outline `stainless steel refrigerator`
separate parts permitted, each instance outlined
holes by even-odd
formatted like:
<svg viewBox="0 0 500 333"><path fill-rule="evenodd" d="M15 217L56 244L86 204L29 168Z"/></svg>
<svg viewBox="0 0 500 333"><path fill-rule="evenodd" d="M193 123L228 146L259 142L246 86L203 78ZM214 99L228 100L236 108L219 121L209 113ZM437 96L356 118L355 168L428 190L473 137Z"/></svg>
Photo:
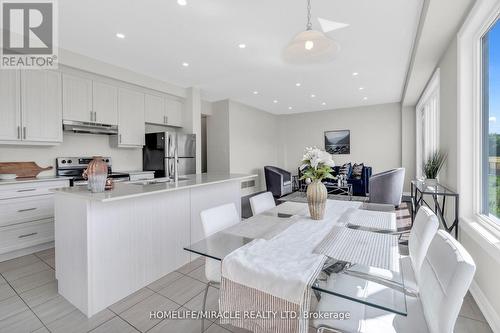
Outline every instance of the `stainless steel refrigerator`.
<svg viewBox="0 0 500 333"><path fill-rule="evenodd" d="M145 145L143 149L143 170L151 171L155 171L155 178L166 177L174 178L175 174L175 151L177 148L178 164L178 170L179 176L187 175L196 173L196 135L171 132L160 132L158 133L147 133L145 139Z"/></svg>

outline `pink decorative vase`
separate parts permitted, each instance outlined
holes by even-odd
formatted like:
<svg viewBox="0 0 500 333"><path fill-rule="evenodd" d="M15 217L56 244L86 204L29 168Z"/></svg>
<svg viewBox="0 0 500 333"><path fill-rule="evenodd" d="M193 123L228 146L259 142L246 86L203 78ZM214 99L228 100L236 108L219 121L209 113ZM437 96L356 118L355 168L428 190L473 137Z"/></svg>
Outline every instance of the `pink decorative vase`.
<svg viewBox="0 0 500 333"><path fill-rule="evenodd" d="M108 169L107 165L103 160L102 156L94 156L92 161L89 163L88 167L84 172L83 177L88 179L88 189L92 192L96 193L105 191L107 175L108 173Z"/></svg>
<svg viewBox="0 0 500 333"><path fill-rule="evenodd" d="M308 205L311 217L314 220L319 220L323 219L325 211L326 206L327 194L327 190L325 186L321 181L316 180L308 185L307 190L307 195Z"/></svg>

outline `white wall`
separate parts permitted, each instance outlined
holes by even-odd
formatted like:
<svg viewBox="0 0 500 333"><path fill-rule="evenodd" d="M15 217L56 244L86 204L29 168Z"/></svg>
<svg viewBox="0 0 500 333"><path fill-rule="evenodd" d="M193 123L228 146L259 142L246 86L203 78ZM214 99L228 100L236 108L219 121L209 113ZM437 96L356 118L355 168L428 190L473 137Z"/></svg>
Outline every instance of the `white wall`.
<svg viewBox="0 0 500 333"><path fill-rule="evenodd" d="M264 165L277 165L278 147L278 120L276 116L267 112L239 103L233 101L229 101L229 126L230 130L229 135L230 141L230 173L258 174L259 176L256 181L256 190L265 190L266 186L263 169Z"/></svg>
<svg viewBox="0 0 500 333"><path fill-rule="evenodd" d="M63 143L57 146L10 146L0 145L0 162L30 161L34 161L42 167L53 166L54 169L43 173L40 175L48 175L55 174L55 162L56 157L89 156L99 155L112 157L113 163L113 169L116 171L127 171L142 170L142 149L121 149L111 148L109 144L109 137L105 135L75 134L68 132L64 132Z"/></svg>
<svg viewBox="0 0 500 333"><path fill-rule="evenodd" d="M458 80L457 75L457 39L454 38L445 52L438 65L440 69L440 148L444 150L448 156L447 160L439 176L440 181L447 184L452 189L457 190L458 186L458 176L456 167L458 162L457 151L457 130L458 126L457 109L457 84Z"/></svg>
<svg viewBox="0 0 500 333"><path fill-rule="evenodd" d="M265 190L265 183L263 169L264 165L277 165L277 159L279 146L278 135L277 116L243 104L228 100L212 103L212 116L207 116L207 172L224 172L254 174L259 175L256 181L255 191Z"/></svg>
<svg viewBox="0 0 500 333"><path fill-rule="evenodd" d="M464 175L466 179L459 179L459 168L465 168L459 162L459 151L469 163L474 155L465 150L472 144L470 138L473 131L461 134L463 142L459 143L459 121L458 106L459 97L458 92L459 80L458 69L459 51L456 36L450 43L439 62L436 68L440 68L440 147L449 155L444 167L439 176L440 182L449 188L461 191L460 230L459 240L471 255L476 263L476 271L471 289L472 294L493 330L500 330L500 288L498 288L498 277L500 273L500 249L498 245L500 241L497 235L481 224L471 220L470 214L472 203L472 195L465 185L469 184L474 177L470 174ZM469 120L460 124L469 129L475 125ZM449 219L453 207L449 205L447 215ZM469 116L473 113L468 107L466 112ZM470 85L470 80L467 79L466 85Z"/></svg>
<svg viewBox="0 0 500 333"><path fill-rule="evenodd" d="M230 171L229 132L229 100L225 100L213 103L212 115L207 117L207 171L214 173L224 173Z"/></svg>
<svg viewBox="0 0 500 333"><path fill-rule="evenodd" d="M347 155L334 155L334 160L337 165L347 162L362 162L373 168L374 173L401 166L401 109L399 103L393 103L371 106L315 112L279 116L280 136L280 149L279 164L296 175L305 146L316 146L324 149L324 131L335 130L350 130L351 142L351 153Z"/></svg>
<svg viewBox="0 0 500 333"><path fill-rule="evenodd" d="M416 108L414 107L403 106L401 110L401 129L402 133L401 150L402 165L405 169L405 180L404 191L410 191L410 181L416 178Z"/></svg>

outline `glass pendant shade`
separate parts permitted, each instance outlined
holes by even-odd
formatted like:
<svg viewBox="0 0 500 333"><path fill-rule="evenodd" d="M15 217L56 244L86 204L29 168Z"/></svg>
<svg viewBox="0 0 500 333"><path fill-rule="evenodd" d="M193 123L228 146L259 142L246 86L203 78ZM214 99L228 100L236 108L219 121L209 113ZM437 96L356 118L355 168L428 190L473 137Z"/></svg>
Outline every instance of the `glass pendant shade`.
<svg viewBox="0 0 500 333"><path fill-rule="evenodd" d="M323 32L312 30L306 30L295 36L285 49L283 55L286 62L298 64L325 63L333 60L336 55L340 50L340 45L335 41L329 38Z"/></svg>

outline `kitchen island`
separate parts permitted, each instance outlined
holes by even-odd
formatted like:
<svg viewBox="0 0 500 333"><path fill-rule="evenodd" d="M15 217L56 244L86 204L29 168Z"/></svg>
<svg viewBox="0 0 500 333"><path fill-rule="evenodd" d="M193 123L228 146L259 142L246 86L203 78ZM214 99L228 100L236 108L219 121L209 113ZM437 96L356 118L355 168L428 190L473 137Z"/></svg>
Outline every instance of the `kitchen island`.
<svg viewBox="0 0 500 333"><path fill-rule="evenodd" d="M178 268L190 261L190 255L183 250L184 246L202 239L203 235L200 217L200 212L208 208L227 203L233 202L241 213L241 182L257 175L223 174L199 174L187 176L177 183L171 182L150 183L146 182L130 183L117 183L113 190L102 193L92 193L82 186L55 190L55 232L56 278L58 282L58 292L76 307L89 317Z"/></svg>

